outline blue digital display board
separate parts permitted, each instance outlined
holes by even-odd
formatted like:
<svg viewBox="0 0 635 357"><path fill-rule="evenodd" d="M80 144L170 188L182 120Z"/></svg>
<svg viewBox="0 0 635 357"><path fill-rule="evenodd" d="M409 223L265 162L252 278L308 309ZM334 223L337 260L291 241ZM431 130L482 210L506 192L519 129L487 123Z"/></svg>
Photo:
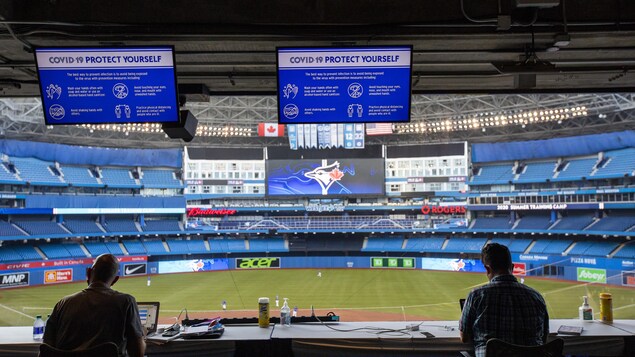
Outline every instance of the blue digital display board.
<svg viewBox="0 0 635 357"><path fill-rule="evenodd" d="M412 46L393 46L387 47L315 48L278 48L277 54L278 72L278 104L279 124L320 123L408 122L410 117L411 68Z"/></svg>
<svg viewBox="0 0 635 357"><path fill-rule="evenodd" d="M46 125L120 123L145 123L149 122L168 123L175 123L179 121L179 110L175 70L174 49L170 46L151 47L87 48L37 48L35 52L45 121Z"/></svg>
<svg viewBox="0 0 635 357"><path fill-rule="evenodd" d="M366 195L383 195L385 191L385 171L383 159L320 159L315 160L267 160L267 167L266 187L268 196L287 196L324 197Z"/></svg>

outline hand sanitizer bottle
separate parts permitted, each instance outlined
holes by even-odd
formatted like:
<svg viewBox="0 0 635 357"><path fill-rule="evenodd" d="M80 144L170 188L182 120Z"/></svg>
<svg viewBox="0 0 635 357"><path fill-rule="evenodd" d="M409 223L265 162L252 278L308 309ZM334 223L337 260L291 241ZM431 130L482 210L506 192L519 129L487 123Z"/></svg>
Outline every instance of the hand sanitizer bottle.
<svg viewBox="0 0 635 357"><path fill-rule="evenodd" d="M592 321L593 319L593 311L589 304L588 303L588 298L587 296L583 296L583 303L579 308L579 316L580 320L585 321Z"/></svg>
<svg viewBox="0 0 635 357"><path fill-rule="evenodd" d="M280 322L282 326L290 327L291 325L291 312L290 308L288 304L287 298L284 298L284 303L280 311Z"/></svg>

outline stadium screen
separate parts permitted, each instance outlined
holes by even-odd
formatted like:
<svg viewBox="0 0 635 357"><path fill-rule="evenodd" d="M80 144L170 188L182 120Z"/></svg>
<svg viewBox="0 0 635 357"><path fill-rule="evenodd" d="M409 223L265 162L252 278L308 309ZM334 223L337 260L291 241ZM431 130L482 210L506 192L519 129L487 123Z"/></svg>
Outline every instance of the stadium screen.
<svg viewBox="0 0 635 357"><path fill-rule="evenodd" d="M86 48L74 47L36 48L35 55L45 121L46 125L123 123L179 123L179 111L174 52L174 48L170 46L157 46L155 47L130 47Z"/></svg>
<svg viewBox="0 0 635 357"><path fill-rule="evenodd" d="M411 64L412 46L386 46L381 47L313 48L277 48L278 78L278 116L280 124L323 123L406 122L410 121Z"/></svg>
<svg viewBox="0 0 635 357"><path fill-rule="evenodd" d="M266 187L268 196L336 197L366 195L383 195L385 191L385 172L383 159L316 159L314 160L267 160L266 171Z"/></svg>

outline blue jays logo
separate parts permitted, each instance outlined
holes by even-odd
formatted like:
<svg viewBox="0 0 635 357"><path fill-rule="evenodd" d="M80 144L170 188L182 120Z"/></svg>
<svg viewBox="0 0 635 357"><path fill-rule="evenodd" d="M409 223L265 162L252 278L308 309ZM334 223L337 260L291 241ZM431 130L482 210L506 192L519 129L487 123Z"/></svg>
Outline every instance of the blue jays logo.
<svg viewBox="0 0 635 357"><path fill-rule="evenodd" d="M330 165L322 166L318 167L311 171L304 174L305 177L312 179L318 182L321 187L322 191L322 195L328 195L328 190L336 181L340 181L344 175L344 173L338 169L340 165L337 161Z"/></svg>

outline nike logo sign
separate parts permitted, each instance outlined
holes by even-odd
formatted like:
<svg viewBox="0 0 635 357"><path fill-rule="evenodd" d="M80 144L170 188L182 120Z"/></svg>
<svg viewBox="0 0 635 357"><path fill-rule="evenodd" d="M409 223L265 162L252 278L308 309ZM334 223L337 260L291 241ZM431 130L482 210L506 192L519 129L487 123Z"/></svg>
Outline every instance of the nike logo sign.
<svg viewBox="0 0 635 357"><path fill-rule="evenodd" d="M127 267L125 269L125 275L129 275L134 273L144 267L144 265L141 265L131 269Z"/></svg>

